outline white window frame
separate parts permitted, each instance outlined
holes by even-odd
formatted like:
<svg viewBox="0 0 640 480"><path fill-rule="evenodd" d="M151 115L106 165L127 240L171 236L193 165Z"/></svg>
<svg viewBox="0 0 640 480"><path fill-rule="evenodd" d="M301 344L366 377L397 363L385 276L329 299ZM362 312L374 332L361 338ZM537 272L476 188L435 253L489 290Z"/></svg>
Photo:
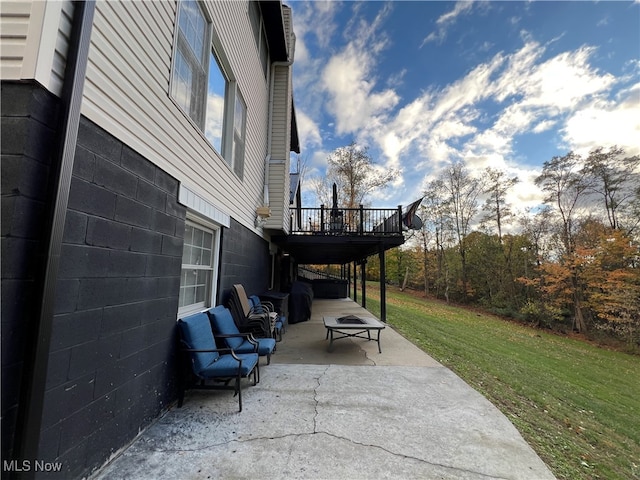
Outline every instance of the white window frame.
<svg viewBox="0 0 640 480"><path fill-rule="evenodd" d="M210 265L204 266L202 265L183 263L181 268L180 281L179 299L178 318L207 309L213 306L216 298L217 292L221 230L219 226L213 223L204 220L194 215L188 214L185 224L185 229L187 225L212 234L211 257ZM203 301L191 303L187 305L181 306L184 275L184 270L206 270L210 272L209 287L206 292ZM188 245L185 238L183 249L183 262L184 260L184 248Z"/></svg>
<svg viewBox="0 0 640 480"><path fill-rule="evenodd" d="M234 111L232 128L229 128L232 139L231 144L231 150L228 156L231 161L231 166L238 177L243 178L245 152L247 113L247 107L245 102L236 86L233 104Z"/></svg>
<svg viewBox="0 0 640 480"><path fill-rule="evenodd" d="M180 0L178 4L175 31L170 80L170 96L173 100L193 123L203 130L206 116L206 104L201 102L206 96L209 62L209 47L211 40L212 24L205 6L196 0ZM188 38L188 34L182 30L183 16L186 10L182 10L182 5L193 4L197 6L202 16L204 31L199 33L203 35L201 52L195 52ZM179 91L181 84L178 77L179 57L183 57L187 65L191 67L191 74L197 78L192 78L190 84L186 86L189 105L185 105L185 100Z"/></svg>
<svg viewBox="0 0 640 480"><path fill-rule="evenodd" d="M249 11L250 20L254 35L258 56L263 69L265 80L268 80L270 65L270 58L264 22L264 18L262 15L261 9L257 2L251 0Z"/></svg>

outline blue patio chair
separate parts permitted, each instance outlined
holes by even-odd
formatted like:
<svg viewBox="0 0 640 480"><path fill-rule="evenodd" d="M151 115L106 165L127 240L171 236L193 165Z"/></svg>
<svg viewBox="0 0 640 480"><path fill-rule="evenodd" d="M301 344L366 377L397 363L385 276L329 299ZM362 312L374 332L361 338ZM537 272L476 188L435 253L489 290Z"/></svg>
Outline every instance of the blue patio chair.
<svg viewBox="0 0 640 480"><path fill-rule="evenodd" d="M207 311L215 337L224 340L227 347L232 349L237 353L258 353L258 356L267 356L267 364L269 364L271 356L275 349L276 341L272 338L256 338L250 333L240 333L235 323L230 311L225 307L220 305Z"/></svg>
<svg viewBox="0 0 640 480"><path fill-rule="evenodd" d="M285 315L280 315L275 309L273 303L266 301L262 301L257 295L253 295L248 297L252 310L253 311L259 313L266 313L274 320L274 337L276 334L281 342L282 336L285 331L286 319Z"/></svg>
<svg viewBox="0 0 640 480"><path fill-rule="evenodd" d="M249 378L253 374L253 386L259 381L259 357L257 353L236 353L231 349L217 349L208 314L201 312L178 320L178 325L181 338L182 350L189 362L192 374L197 378L191 388L233 390L238 397L239 411L242 411L241 378ZM185 372L185 376L181 377L178 407L182 406L186 389L188 385L189 373ZM234 386L228 384L235 379Z"/></svg>

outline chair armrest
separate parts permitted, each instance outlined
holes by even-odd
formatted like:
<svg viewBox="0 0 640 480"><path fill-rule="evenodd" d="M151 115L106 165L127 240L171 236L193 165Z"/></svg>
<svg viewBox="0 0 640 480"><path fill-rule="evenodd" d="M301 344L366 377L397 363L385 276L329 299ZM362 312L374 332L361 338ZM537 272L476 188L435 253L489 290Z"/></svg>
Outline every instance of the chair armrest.
<svg viewBox="0 0 640 480"><path fill-rule="evenodd" d="M241 337L246 338L247 341L251 344L257 347L258 343L254 336L252 332L244 332L246 333L228 334L216 334L216 338L230 338Z"/></svg>
<svg viewBox="0 0 640 480"><path fill-rule="evenodd" d="M230 354L234 353L232 349L228 348L214 349L200 349L182 348L181 350L182 352L193 353L211 353L215 352L227 354Z"/></svg>
<svg viewBox="0 0 640 480"><path fill-rule="evenodd" d="M261 301L261 304L271 311L276 311L275 307L273 303L269 301Z"/></svg>
<svg viewBox="0 0 640 480"><path fill-rule="evenodd" d="M250 308L249 315L268 315L269 311L269 310L262 306L255 306Z"/></svg>
<svg viewBox="0 0 640 480"><path fill-rule="evenodd" d="M238 357L234 350L230 348L212 349L197 349L183 348L182 351L188 353L207 353L216 352L230 355L237 361L241 364L242 363L242 359Z"/></svg>

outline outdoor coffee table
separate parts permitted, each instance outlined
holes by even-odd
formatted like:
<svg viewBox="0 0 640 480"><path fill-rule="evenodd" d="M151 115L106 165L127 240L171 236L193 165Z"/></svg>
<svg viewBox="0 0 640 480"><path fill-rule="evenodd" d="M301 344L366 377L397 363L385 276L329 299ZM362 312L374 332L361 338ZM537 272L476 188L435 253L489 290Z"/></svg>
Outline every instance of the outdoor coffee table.
<svg viewBox="0 0 640 480"><path fill-rule="evenodd" d="M326 338L330 339L329 348L331 352L333 341L344 338L360 338L371 340L371 330L377 331L377 340L379 353L381 353L380 338L381 330L385 328L385 324L371 317L359 317L351 315L340 317L323 317L324 326L327 330ZM334 334L340 334L340 336L334 336Z"/></svg>

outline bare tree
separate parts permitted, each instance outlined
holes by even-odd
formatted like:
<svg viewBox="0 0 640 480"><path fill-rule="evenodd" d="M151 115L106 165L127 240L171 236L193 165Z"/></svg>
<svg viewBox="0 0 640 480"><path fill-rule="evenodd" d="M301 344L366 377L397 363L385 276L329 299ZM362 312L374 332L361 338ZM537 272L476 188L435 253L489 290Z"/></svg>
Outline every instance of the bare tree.
<svg viewBox="0 0 640 480"><path fill-rule="evenodd" d="M353 142L349 146L337 148L329 155L327 172L324 183L326 191L331 191L331 184L336 183L338 189L341 207L350 208L356 208L365 201L366 196L375 189L383 187L396 178L399 172L395 169L385 169L375 164L368 153L368 148L360 146Z"/></svg>
<svg viewBox="0 0 640 480"><path fill-rule="evenodd" d="M502 243L502 227L505 220L512 216L511 208L506 201L506 194L518 181L517 176L507 178L504 171L487 167L485 170L485 187L483 193L488 194L488 197L483 208L485 212L484 220L494 221L496 223L499 241Z"/></svg>
<svg viewBox="0 0 640 480"><path fill-rule="evenodd" d="M614 229L624 228L628 234L634 230L640 221L637 216L633 216L633 212L640 200L640 174L638 170L640 163L640 156L624 157L624 149L614 146L605 151L602 147L597 148L590 152L585 165L586 173L592 177L591 189L604 200L604 204L609 225Z"/></svg>
<svg viewBox="0 0 640 480"><path fill-rule="evenodd" d="M545 201L556 209L561 221L561 238L565 253L570 254L574 248L573 234L578 216L578 210L586 199L590 185L586 170L581 168L582 161L581 157L573 152L569 152L566 156L556 157L544 163L542 173L536 178L535 182L546 194Z"/></svg>
<svg viewBox="0 0 640 480"><path fill-rule="evenodd" d="M427 227L432 230L436 251L436 296L443 294L448 298L448 269L446 262L445 248L449 247L451 243L453 230L447 207L448 199L443 179L439 178L430 182L425 193L425 197L422 203L422 214L423 224Z"/></svg>
<svg viewBox="0 0 640 480"><path fill-rule="evenodd" d="M461 276L463 297L466 299L467 295L468 273L467 268L467 253L466 240L467 236L470 232L471 222L478 211L478 197L482 190L481 184L479 180L471 175L462 163L458 162L449 167L444 174L443 186L448 196L448 205L457 238L457 246L461 262Z"/></svg>

